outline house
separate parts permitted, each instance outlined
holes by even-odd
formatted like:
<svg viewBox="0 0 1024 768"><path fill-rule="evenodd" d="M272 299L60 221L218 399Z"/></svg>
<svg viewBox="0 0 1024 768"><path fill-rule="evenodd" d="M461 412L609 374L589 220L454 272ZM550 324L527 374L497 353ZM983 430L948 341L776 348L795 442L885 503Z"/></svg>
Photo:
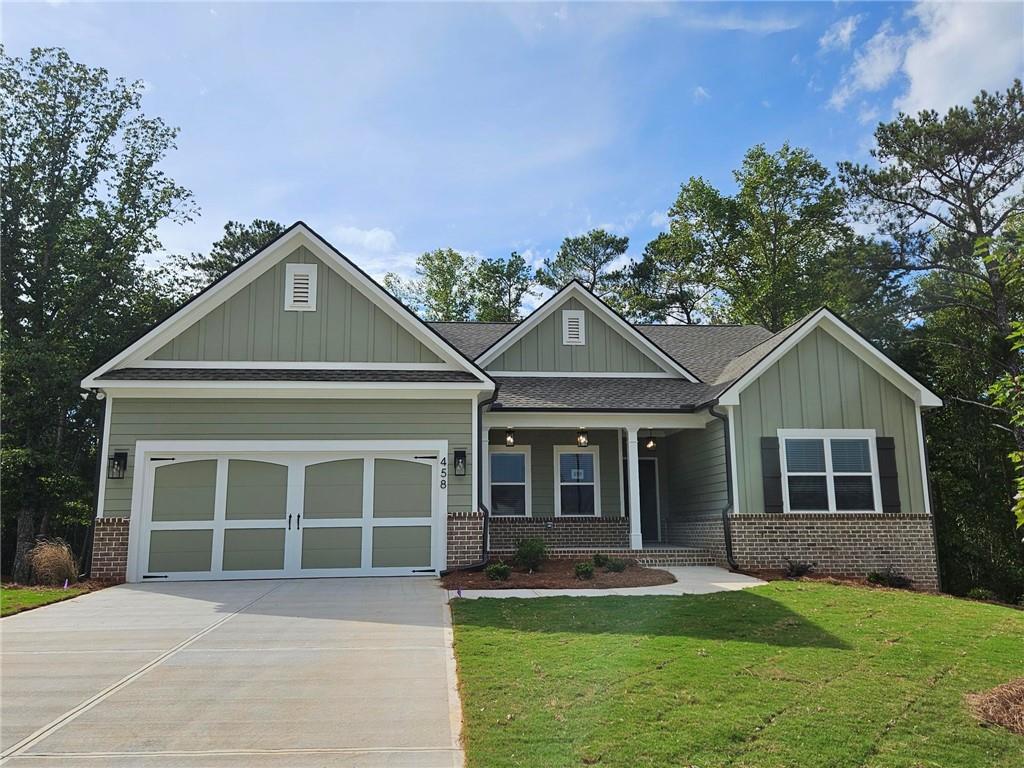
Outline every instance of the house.
<svg viewBox="0 0 1024 768"><path fill-rule="evenodd" d="M92 575L126 581L430 574L510 553L521 537L542 536L556 556L615 551L650 564L716 564L744 569L782 569L788 560L814 562L819 572L856 576L893 566L924 588L938 585L921 413L941 400L825 308L777 334L752 326L632 325L578 283L568 284L520 323L424 323L301 221L82 380L82 386L106 398Z"/></svg>

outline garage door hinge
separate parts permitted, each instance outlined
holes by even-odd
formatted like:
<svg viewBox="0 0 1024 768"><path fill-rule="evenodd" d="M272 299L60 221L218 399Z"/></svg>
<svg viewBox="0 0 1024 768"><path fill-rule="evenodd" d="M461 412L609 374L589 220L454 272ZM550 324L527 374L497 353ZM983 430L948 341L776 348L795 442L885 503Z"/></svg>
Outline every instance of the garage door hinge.
<svg viewBox="0 0 1024 768"><path fill-rule="evenodd" d="M165 579L169 577L165 574L159 575L146 574L141 578L146 579Z"/></svg>
<svg viewBox="0 0 1024 768"><path fill-rule="evenodd" d="M174 461L176 457L150 457L150 461Z"/></svg>
<svg viewBox="0 0 1024 768"><path fill-rule="evenodd" d="M415 456L412 458L416 459L437 460L437 456L435 455L430 455L428 456Z"/></svg>
<svg viewBox="0 0 1024 768"><path fill-rule="evenodd" d="M412 572L415 573L435 573L437 569L430 568L428 569L413 569Z"/></svg>

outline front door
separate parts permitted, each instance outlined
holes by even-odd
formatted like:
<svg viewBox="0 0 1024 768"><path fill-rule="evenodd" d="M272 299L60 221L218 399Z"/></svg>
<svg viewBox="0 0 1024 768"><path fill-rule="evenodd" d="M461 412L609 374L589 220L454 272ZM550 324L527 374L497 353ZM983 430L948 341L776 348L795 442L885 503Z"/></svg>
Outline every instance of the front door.
<svg viewBox="0 0 1024 768"><path fill-rule="evenodd" d="M644 542L656 542L661 540L659 521L659 500L657 458L641 458L639 462L639 470L641 533ZM629 493L628 488L629 478L628 463L624 462L624 471L623 475L626 486L624 497L628 508Z"/></svg>

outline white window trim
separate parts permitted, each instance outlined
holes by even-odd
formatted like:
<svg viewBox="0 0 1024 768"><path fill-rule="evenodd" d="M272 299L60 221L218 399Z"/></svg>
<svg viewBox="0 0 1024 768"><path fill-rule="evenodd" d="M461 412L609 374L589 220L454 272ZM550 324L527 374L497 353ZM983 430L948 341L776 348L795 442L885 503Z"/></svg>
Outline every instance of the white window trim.
<svg viewBox="0 0 1024 768"><path fill-rule="evenodd" d="M286 270L284 307L286 311L315 311L317 303L317 264L286 264ZM297 275L306 275L309 279L309 302L304 304L294 303L294 282Z"/></svg>
<svg viewBox="0 0 1024 768"><path fill-rule="evenodd" d="M585 519L601 518L600 462L600 453L599 446L594 445L583 448L575 445L557 445L553 447L554 459L554 508L556 517L571 517ZM595 511L593 515L575 515L563 514L561 510L561 496L560 492L562 485L591 485L591 483L562 483L560 473L560 456L566 453L591 453L594 457L594 501Z"/></svg>
<svg viewBox="0 0 1024 768"><path fill-rule="evenodd" d="M562 344L568 346L582 346L586 344L586 315L585 310L573 309L563 309L561 313L562 321ZM574 319L578 320L580 333L578 341L571 341L568 330L570 321Z"/></svg>
<svg viewBox="0 0 1024 768"><path fill-rule="evenodd" d="M780 429L776 431L779 439L779 449L784 513L803 514L882 514L880 482L877 454L876 431L872 429ZM833 439L863 439L868 441L871 468L870 472L840 472L837 476L871 476L872 482L874 509L856 510L838 510L836 506L834 480L837 475L833 470L830 442ZM826 486L828 502L828 509L818 510L791 510L790 506L788 476L819 476L823 474L826 478ZM786 439L820 439L824 440L825 472L788 472L785 444Z"/></svg>
<svg viewBox="0 0 1024 768"><path fill-rule="evenodd" d="M488 453L488 506L491 510L491 517L514 519L524 519L522 515L503 515L494 513L492 502L493 498L491 489L496 485L503 485L514 486L525 485L525 518L532 518L532 487L531 466L532 462L531 445L516 445L511 447L505 446L490 445ZM500 482L493 481L490 464L490 456L497 453L520 454L525 455L525 471L523 483Z"/></svg>

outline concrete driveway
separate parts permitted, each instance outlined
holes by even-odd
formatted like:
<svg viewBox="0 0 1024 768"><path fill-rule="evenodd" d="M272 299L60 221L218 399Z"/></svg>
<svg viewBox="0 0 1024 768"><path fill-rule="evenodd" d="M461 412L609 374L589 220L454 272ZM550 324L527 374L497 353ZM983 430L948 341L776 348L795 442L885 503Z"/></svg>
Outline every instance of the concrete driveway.
<svg viewBox="0 0 1024 768"><path fill-rule="evenodd" d="M408 577L122 585L0 621L0 737L5 765L215 768L259 766L448 767L463 764L459 743L460 715L445 594L435 580Z"/></svg>

